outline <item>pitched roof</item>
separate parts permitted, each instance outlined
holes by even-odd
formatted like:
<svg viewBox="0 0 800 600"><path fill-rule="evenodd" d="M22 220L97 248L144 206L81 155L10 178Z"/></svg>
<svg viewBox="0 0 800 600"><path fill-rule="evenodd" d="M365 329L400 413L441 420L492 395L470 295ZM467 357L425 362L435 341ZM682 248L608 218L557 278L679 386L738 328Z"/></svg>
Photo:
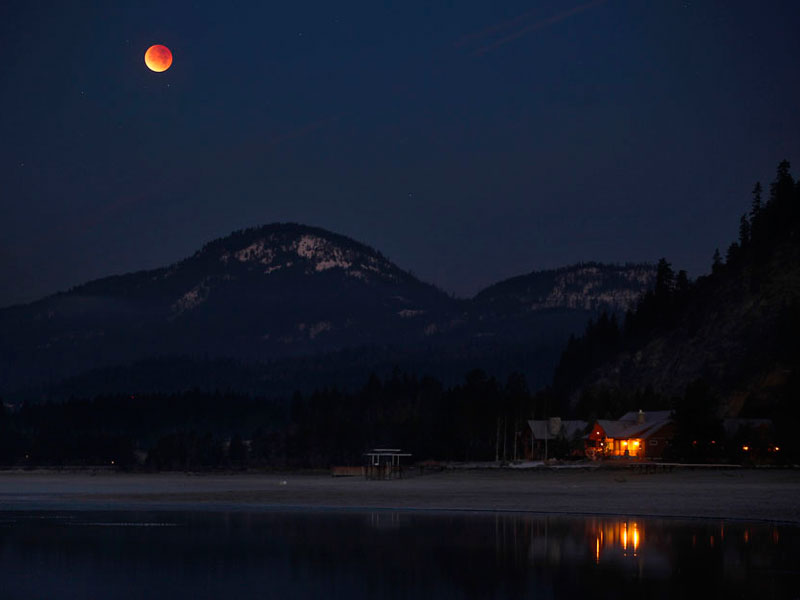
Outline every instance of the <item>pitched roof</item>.
<svg viewBox="0 0 800 600"><path fill-rule="evenodd" d="M577 434L582 435L584 430L588 427L588 422L579 420L566 420L560 421L561 426L559 431L554 436L550 430L550 419L546 420L529 420L528 423L531 430L533 439L544 440L551 440L561 436L569 439L573 437Z"/></svg>
<svg viewBox="0 0 800 600"><path fill-rule="evenodd" d="M607 437L612 438L646 438L671 421L671 411L652 411L644 413L644 422L638 423L639 411L632 411L627 413L617 420L598 420L597 422L603 429Z"/></svg>

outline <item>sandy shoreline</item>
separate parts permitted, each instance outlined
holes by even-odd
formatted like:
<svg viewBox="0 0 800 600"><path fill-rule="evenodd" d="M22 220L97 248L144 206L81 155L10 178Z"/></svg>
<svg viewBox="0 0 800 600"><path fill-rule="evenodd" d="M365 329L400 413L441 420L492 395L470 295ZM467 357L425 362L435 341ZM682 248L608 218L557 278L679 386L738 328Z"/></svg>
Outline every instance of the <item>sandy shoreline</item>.
<svg viewBox="0 0 800 600"><path fill-rule="evenodd" d="M283 508L304 508L509 511L562 514L591 514L782 521L800 524L800 470L695 471L647 474L615 471L540 471L479 470L446 472L403 480L377 481L304 474L145 474L30 472L0 472L0 511L43 510L251 510Z"/></svg>

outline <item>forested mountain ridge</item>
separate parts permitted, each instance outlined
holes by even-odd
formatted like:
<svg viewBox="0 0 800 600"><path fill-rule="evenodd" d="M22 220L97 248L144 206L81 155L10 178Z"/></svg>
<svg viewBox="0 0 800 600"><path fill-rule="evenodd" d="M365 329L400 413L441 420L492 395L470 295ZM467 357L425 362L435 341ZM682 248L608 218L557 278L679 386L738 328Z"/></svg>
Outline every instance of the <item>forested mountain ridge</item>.
<svg viewBox="0 0 800 600"><path fill-rule="evenodd" d="M110 369L85 382L93 390L99 376L108 394L136 381L147 380L148 391L185 389L186 379L169 383L169 363L180 356L179 367L185 375L207 368L219 373L201 377L226 389L236 385L242 370L218 359L257 363L307 357L296 365L284 363L255 377L258 393L270 393L267 387L277 376L288 385L309 367L308 357L327 356L314 381L324 386L324 376L350 370L358 382L370 368L397 361L410 369L419 364L429 364L440 376L458 369L458 379L472 366L518 353L510 368L538 374L539 381L551 370L559 349L570 334L579 331L588 317L603 309L617 311L651 284L653 268L643 265L617 267L593 263L533 274L494 285L473 300L457 299L404 271L371 247L323 229L290 223L247 229L210 242L192 256L167 267L95 280L30 304L0 309L0 394L7 397L20 388L36 389L97 369ZM518 285L535 280L544 301L531 298L531 285ZM186 357L199 365L186 369ZM146 370L144 379L134 371ZM159 364L151 359L168 359Z"/></svg>
<svg viewBox="0 0 800 600"><path fill-rule="evenodd" d="M180 355L262 360L274 357L336 350L342 347L407 341L422 337L426 319L440 319L442 314L452 312L455 300L397 267L372 248L322 229L293 224L277 224L240 231L209 243L189 258L168 267L100 279L27 305L0 310L0 332L4 341L0 363L0 390L26 380L55 379L89 369L152 357Z"/></svg>
<svg viewBox="0 0 800 600"><path fill-rule="evenodd" d="M619 265L588 262L558 269L538 271L505 280L492 285L479 292L474 299L475 304L485 310L505 313L544 310L551 308L569 308L593 311L600 310L625 312L637 301L643 290L651 289L655 280L655 266L648 263L630 263Z"/></svg>
<svg viewBox="0 0 800 600"><path fill-rule="evenodd" d="M719 412L723 416L779 414L788 399L787 394L798 389L800 316L800 185L791 177L789 162L783 161L764 201L760 184L755 185L751 208L740 220L739 240L729 246L724 261L718 250L714 255L711 273L690 282L683 271L675 274L666 259L659 262L655 288L641 298L635 309L628 312L623 322L607 315L590 323L584 335L570 340L555 372L552 388L564 410L601 413L612 408L622 410L636 396L656 402L682 395L691 382L702 379L720 401Z"/></svg>

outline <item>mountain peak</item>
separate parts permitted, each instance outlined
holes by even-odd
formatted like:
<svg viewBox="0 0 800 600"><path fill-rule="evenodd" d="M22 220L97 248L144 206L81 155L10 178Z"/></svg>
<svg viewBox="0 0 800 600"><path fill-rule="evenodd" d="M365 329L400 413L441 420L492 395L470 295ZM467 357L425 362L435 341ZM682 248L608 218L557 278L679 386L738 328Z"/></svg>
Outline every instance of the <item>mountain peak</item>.
<svg viewBox="0 0 800 600"><path fill-rule="evenodd" d="M376 277L391 280L410 276L390 262L376 250L345 236L320 228L293 223L275 223L258 227L241 230L207 244L189 260L217 261L223 265L238 265L251 269L258 269L267 275L287 269L294 269L310 274L339 269L349 276L361 279Z"/></svg>

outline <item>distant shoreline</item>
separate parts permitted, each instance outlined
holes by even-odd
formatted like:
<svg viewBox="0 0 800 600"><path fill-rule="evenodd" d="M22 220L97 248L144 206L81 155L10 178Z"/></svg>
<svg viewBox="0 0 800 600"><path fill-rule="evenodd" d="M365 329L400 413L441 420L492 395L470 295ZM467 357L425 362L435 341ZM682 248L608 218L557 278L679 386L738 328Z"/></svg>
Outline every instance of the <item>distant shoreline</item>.
<svg viewBox="0 0 800 600"><path fill-rule="evenodd" d="M0 471L0 511L73 510L360 510L489 511L549 514L689 518L784 522L800 525L800 470L712 470L648 473L613 470L542 470L482 469L449 471L401 480L369 481L360 478L301 473L239 474L202 473L196 474L170 473L144 474L23 471Z"/></svg>

